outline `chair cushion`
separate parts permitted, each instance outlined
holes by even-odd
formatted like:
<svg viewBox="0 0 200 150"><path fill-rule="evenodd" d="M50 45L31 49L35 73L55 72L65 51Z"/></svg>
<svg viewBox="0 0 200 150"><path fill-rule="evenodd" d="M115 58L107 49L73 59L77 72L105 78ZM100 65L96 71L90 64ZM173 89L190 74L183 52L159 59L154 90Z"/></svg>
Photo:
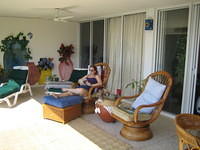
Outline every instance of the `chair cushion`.
<svg viewBox="0 0 200 150"><path fill-rule="evenodd" d="M143 93L133 102L132 106L135 110L138 106L145 105L147 105L155 103L159 101L163 94L166 88L166 85L164 85L158 82L151 78L149 78L149 79ZM142 108L140 111L140 112L147 113L151 113L153 111L154 107L150 107L146 108Z"/></svg>
<svg viewBox="0 0 200 150"><path fill-rule="evenodd" d="M13 80L9 80L8 83L7 83L1 87L0 88L0 98L3 98L7 96L20 90L20 85Z"/></svg>
<svg viewBox="0 0 200 150"><path fill-rule="evenodd" d="M133 114L134 113L130 113L126 112L118 107L114 106L112 108L112 114L116 115L117 116L125 121L134 121ZM139 113L138 118L138 120L142 121L149 120L151 117L151 115L144 113Z"/></svg>
<svg viewBox="0 0 200 150"><path fill-rule="evenodd" d="M81 104L83 100L83 97L81 96L68 96L57 98L56 98L52 96L44 96L44 98L43 99L45 104L51 105L56 107L63 108L77 104Z"/></svg>
<svg viewBox="0 0 200 150"><path fill-rule="evenodd" d="M8 79L12 79L15 80L21 87L21 85L26 83L27 76L28 72L28 70L13 69L9 72L8 77Z"/></svg>

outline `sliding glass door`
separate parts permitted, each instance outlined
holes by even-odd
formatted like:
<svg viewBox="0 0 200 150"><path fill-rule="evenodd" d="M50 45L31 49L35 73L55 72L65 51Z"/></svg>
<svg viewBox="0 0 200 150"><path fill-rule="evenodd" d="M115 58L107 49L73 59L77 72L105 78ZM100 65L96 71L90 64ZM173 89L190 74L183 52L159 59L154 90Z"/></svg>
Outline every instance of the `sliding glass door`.
<svg viewBox="0 0 200 150"><path fill-rule="evenodd" d="M90 55L90 23L88 22L84 23L81 23L80 26L80 67L85 68L87 68L89 64L89 59L88 59Z"/></svg>
<svg viewBox="0 0 200 150"><path fill-rule="evenodd" d="M177 114L181 112L182 98L183 93L184 77L185 70L186 50L187 40L188 20L189 9L185 8L184 9L180 9L164 11L159 11L158 18L158 25L156 55L156 63L155 61L156 70L164 70L170 73L174 79L174 83L169 97L164 106L164 110L171 113Z"/></svg>

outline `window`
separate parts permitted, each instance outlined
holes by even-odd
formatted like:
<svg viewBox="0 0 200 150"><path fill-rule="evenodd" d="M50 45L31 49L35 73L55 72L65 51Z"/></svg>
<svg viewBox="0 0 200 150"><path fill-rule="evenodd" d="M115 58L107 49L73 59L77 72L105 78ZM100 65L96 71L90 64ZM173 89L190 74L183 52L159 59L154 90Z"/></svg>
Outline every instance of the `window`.
<svg viewBox="0 0 200 150"><path fill-rule="evenodd" d="M83 23L80 24L80 66L83 68L87 68L89 64L94 64L99 62L103 62L103 56L104 38L104 20L100 20L96 21Z"/></svg>

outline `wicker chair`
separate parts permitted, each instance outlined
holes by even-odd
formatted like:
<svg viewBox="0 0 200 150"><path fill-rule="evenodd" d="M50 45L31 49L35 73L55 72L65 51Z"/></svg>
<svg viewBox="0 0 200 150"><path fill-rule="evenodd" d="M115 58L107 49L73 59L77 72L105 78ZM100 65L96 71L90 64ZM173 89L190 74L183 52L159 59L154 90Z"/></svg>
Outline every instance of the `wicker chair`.
<svg viewBox="0 0 200 150"><path fill-rule="evenodd" d="M182 150L186 148L188 150L200 150L200 137L197 136L196 133L200 132L200 116L191 114L180 114L176 116L175 121L177 134L179 138L179 150ZM194 132L198 130L198 132Z"/></svg>
<svg viewBox="0 0 200 150"><path fill-rule="evenodd" d="M106 63L98 63L93 66L96 66L97 68L101 68L101 74L102 86L98 86L92 87L89 89L88 95L85 99L83 103L83 113L86 114L90 113L94 113L95 106L95 102L96 98L93 97L93 94L95 89L104 88L106 87L109 77L111 69L110 68L108 64Z"/></svg>
<svg viewBox="0 0 200 150"><path fill-rule="evenodd" d="M153 137L152 131L151 131L149 127L151 123L157 119L160 114L160 113L167 98L172 85L172 78L170 74L166 72L162 71L158 72L156 72L151 74L147 77L146 81L148 81L149 77L161 83L166 85L166 88L161 98L158 102L152 104L146 105L141 105L131 112L124 111L124 110L119 108L119 105L128 99L134 99L138 97L143 91L140 93L136 95L132 96L127 96L121 97L116 100L115 105L113 108L112 113L111 115L117 120L123 123L124 125L120 132L121 135L126 138L130 140L141 141L149 139ZM147 108L149 107L154 107L153 112L149 114L141 113L139 111L143 108Z"/></svg>

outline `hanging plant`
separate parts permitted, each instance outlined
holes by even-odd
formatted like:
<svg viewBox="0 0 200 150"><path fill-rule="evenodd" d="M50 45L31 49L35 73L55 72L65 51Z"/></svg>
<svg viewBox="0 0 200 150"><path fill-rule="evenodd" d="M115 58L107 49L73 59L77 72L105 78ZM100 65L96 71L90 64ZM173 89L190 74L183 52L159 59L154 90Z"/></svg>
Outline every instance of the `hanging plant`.
<svg viewBox="0 0 200 150"><path fill-rule="evenodd" d="M58 52L60 56L59 60L62 64L62 62L66 62L67 64L67 59L68 61L73 53L74 55L74 46L72 44L65 46L64 45L63 43L62 43L59 50L56 51Z"/></svg>

